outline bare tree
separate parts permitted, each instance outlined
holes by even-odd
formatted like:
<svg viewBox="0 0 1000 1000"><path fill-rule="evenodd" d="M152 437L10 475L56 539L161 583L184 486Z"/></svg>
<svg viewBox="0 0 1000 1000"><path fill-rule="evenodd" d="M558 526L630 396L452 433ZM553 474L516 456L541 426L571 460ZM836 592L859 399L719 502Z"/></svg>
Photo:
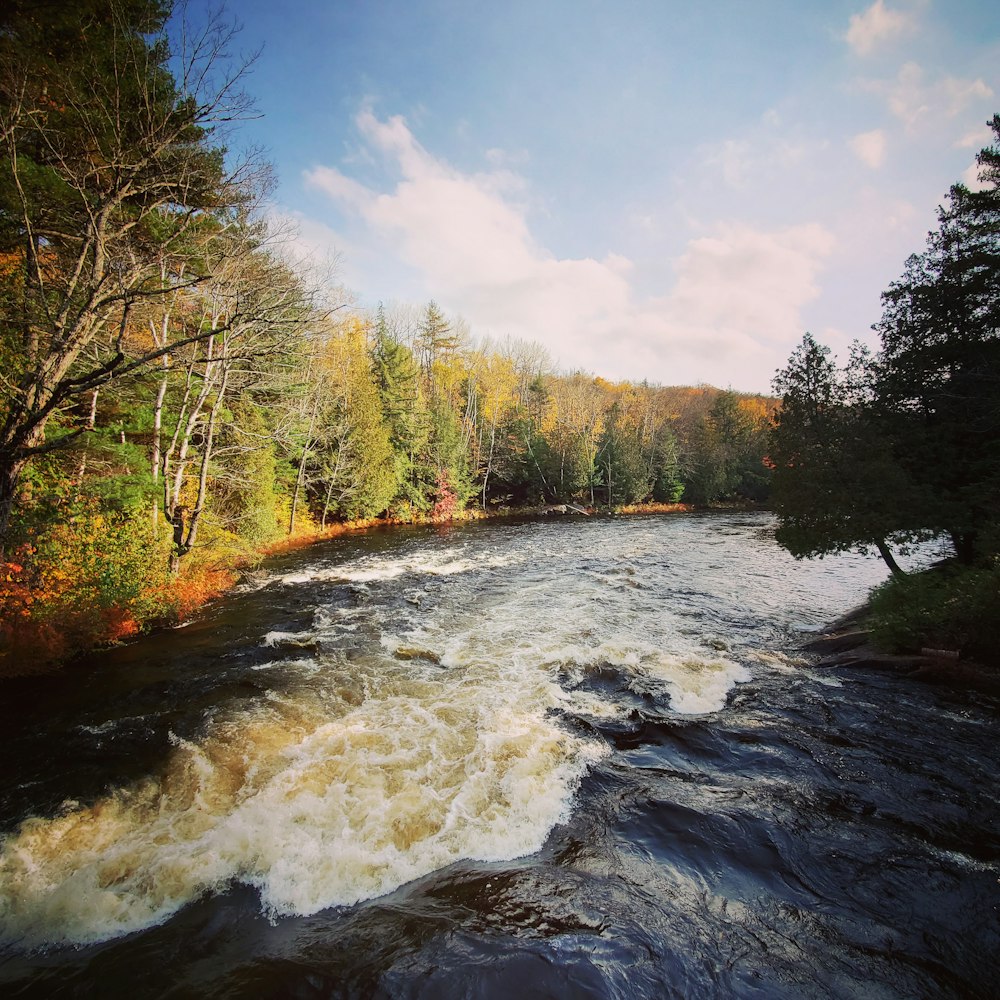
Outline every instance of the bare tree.
<svg viewBox="0 0 1000 1000"><path fill-rule="evenodd" d="M206 281L209 272L175 263L193 254L205 260L204 248L232 221L234 211L246 201L253 159L227 170L219 132L252 110L239 85L248 61L230 65L229 52L236 28L214 16L198 32L183 31L170 69L162 5L147 4L145 18L126 0L107 3L79 5L79 21L66 33L67 12L57 5L13 21L0 39L0 142L3 152L0 216L0 250L13 265L3 277L0 400L0 545L7 533L21 475L30 459L64 443L68 435L46 437L50 419L102 385L220 331L197 326L181 342L143 342L133 335L145 303ZM68 40L57 63L48 54L48 17L57 18Z"/></svg>

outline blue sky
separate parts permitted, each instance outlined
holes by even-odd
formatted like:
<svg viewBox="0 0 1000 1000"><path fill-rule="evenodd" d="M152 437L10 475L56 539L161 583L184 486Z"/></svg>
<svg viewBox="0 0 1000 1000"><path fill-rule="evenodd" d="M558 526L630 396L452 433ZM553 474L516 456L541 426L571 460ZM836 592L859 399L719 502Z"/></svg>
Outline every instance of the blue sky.
<svg viewBox="0 0 1000 1000"><path fill-rule="evenodd" d="M885 0L852 2L584 0L391 0L316 2L243 0L229 9L242 23L241 48L264 48L247 83L263 116L242 126L243 140L263 145L278 174L273 214L296 223L301 251L339 257L339 277L361 304L438 302L449 315L466 319L474 336L536 340L566 370L580 368L612 378L764 391L806 329L844 355L854 337L871 341L880 293L921 245L949 185L970 173L976 151L990 140L985 123L1000 107L1000 4L965 0Z"/></svg>

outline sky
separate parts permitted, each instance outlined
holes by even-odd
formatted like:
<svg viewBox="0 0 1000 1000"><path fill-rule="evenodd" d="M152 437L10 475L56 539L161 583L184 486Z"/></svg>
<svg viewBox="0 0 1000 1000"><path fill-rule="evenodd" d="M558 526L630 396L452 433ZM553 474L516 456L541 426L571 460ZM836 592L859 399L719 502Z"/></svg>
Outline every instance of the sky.
<svg viewBox="0 0 1000 1000"><path fill-rule="evenodd" d="M276 221L295 224L297 252L337 262L337 276L359 306L436 301L449 317L465 319L476 338L520 338L544 345L562 371L583 370L612 379L764 392L807 330L844 359L852 339L874 344L882 290L901 274L907 255L920 250L951 183L975 183L974 154L992 139L986 123L1000 108L1000 5L993 0L755 0L490 0L232 0L228 12L243 25L234 50L260 53L245 84L261 115L240 125L240 142L262 147L278 178L270 210Z"/></svg>

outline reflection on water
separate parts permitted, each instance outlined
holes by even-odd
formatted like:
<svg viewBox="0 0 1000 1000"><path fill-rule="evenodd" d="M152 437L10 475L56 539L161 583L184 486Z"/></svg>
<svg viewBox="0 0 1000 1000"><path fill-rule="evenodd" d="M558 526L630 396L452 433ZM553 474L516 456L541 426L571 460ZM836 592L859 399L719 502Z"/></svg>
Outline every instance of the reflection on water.
<svg viewBox="0 0 1000 1000"><path fill-rule="evenodd" d="M544 996L851 996L974 995L985 968L973 953L1000 939L995 907L997 806L976 776L992 752L997 706L989 698L914 686L896 679L812 671L788 658L796 636L848 610L882 574L879 564L856 556L797 564L774 546L765 514L480 525L343 539L273 563L265 577L190 627L107 655L52 685L20 683L20 704L36 692L47 704L10 713L12 765L0 788L9 822L0 853L0 928L6 946L0 981L42 991L66 974L85 992L95 981L130 983L140 959L172 969L171 989L253 995L506 996L514 982L536 985ZM935 990L912 992L925 976Z"/></svg>

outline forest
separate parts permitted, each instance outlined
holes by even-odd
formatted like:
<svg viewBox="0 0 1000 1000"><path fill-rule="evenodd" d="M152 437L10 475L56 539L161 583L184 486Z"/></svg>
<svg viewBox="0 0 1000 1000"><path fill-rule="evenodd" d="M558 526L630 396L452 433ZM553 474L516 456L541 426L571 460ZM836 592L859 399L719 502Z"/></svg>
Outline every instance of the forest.
<svg viewBox="0 0 1000 1000"><path fill-rule="evenodd" d="M918 621L941 620L937 642L962 647L991 606L978 597L996 591L1000 358L1000 152L980 152L981 191L953 186L926 245L884 294L878 353L858 344L842 370L808 333L767 397L714 388L610 382L587 371L560 371L540 344L483 337L434 302L359 308L333 274L295 255L295 240L269 217L270 168L256 151L239 152L239 124L255 111L243 85L247 64L230 58L235 28L220 14L196 29L170 34L172 5L162 0L38 4L15 0L0 17L0 670L25 671L184 617L270 551L361 525L447 520L571 503L605 511L725 501L769 503L778 515L778 541L799 558L870 547L902 578L894 553L935 537L949 540L962 576L886 589L887 643L909 642ZM938 611L957 603L967 610L962 624Z"/></svg>
<svg viewBox="0 0 1000 1000"><path fill-rule="evenodd" d="M234 27L218 18L171 47L166 36L170 5L140 0L92 3L10 6L0 20L0 111L4 150L0 179L0 653L6 673L29 668L183 617L281 541L316 538L345 524L430 520L571 501L593 508L766 497L769 472L763 463L772 399L716 389L610 383L588 372L560 372L538 344L483 339L434 303L357 309L332 275L295 261L288 236L267 219L268 167L258 156L230 153L236 124L253 110L227 54Z"/></svg>

